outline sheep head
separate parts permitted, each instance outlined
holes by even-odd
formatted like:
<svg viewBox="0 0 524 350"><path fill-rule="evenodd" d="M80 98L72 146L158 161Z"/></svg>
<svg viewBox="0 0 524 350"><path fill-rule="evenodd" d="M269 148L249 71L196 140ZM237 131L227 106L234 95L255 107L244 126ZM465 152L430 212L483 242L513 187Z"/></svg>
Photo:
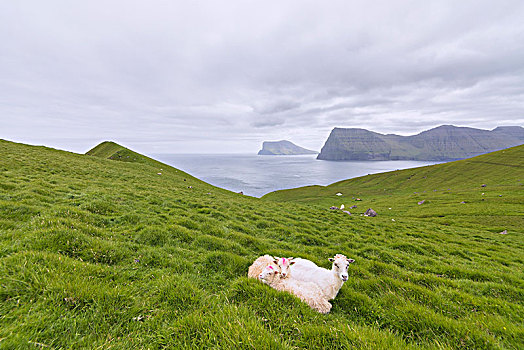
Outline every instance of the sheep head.
<svg viewBox="0 0 524 350"><path fill-rule="evenodd" d="M336 254L333 258L329 258L329 261L333 263L332 267L332 271L344 282L348 280L348 270L349 264L354 262L356 260L352 259L348 259L345 255L340 254Z"/></svg>
<svg viewBox="0 0 524 350"><path fill-rule="evenodd" d="M259 278L263 283L267 284L271 284L275 279L279 277L279 271L271 265L269 265L264 268L262 272L260 273Z"/></svg>
<svg viewBox="0 0 524 350"><path fill-rule="evenodd" d="M281 278L285 278L289 275L290 271L290 268L295 262L291 256L291 258L287 258L281 257L283 258L276 258L275 256L273 263L277 265L280 270Z"/></svg>

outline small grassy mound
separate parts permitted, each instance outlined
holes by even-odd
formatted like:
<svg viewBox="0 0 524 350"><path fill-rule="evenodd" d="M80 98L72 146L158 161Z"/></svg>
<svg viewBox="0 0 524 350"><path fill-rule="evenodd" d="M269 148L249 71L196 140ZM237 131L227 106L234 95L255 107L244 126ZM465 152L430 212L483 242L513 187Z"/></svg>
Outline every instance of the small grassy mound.
<svg viewBox="0 0 524 350"><path fill-rule="evenodd" d="M462 213L454 191L479 183L495 164L480 164L468 185L456 180L449 201L427 198L428 212L417 215L413 208L425 209L426 204L401 207L394 217L374 204L379 214L375 219L325 209L328 199L298 191L285 193L304 193L303 202L285 203L248 197L213 187L181 171L143 156L142 161L115 161L104 157L88 156L0 141L0 330L0 348L169 348L346 349L409 348L518 349L524 347L524 241L522 229L522 192L509 175L501 183L489 182L483 192L494 186L496 194L487 199L503 206L508 222L508 235L497 234L504 226L478 204ZM264 253L282 256L301 256L329 268L328 258L339 252L357 260L349 269L350 278L341 290L329 315L320 315L292 295L279 292L246 277L249 264ZM413 199L411 181L418 181L417 188L425 183L420 169L414 169L415 176L387 194L387 200L400 206L407 197ZM363 201L386 204L376 191L382 180L373 176L358 179ZM347 197L349 187L337 187ZM467 212L481 220L466 220ZM395 186L393 177L387 186ZM454 171L451 163L446 173Z"/></svg>
<svg viewBox="0 0 524 350"><path fill-rule="evenodd" d="M105 141L96 146L92 149L87 152L86 151L86 155L118 161L127 162L140 163L162 168L163 167L167 167L167 165L148 157L135 152L114 142L110 141Z"/></svg>
<svg viewBox="0 0 524 350"><path fill-rule="evenodd" d="M105 141L96 146L92 149L87 152L86 151L86 155L94 156L104 158L111 159L109 158L118 152L126 149L126 148L114 142L110 141Z"/></svg>

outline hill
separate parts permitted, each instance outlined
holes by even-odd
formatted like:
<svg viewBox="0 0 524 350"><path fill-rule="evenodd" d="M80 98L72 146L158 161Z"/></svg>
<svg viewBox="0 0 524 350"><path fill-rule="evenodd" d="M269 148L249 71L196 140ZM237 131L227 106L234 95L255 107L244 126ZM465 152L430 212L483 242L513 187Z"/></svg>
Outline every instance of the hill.
<svg viewBox="0 0 524 350"><path fill-rule="evenodd" d="M263 147L258 153L258 155L298 155L313 154L317 154L318 152L306 149L296 145L291 142L286 140L278 141L273 142L267 141L263 142Z"/></svg>
<svg viewBox="0 0 524 350"><path fill-rule="evenodd" d="M0 327L0 348L163 348L352 349L521 348L524 344L523 225L501 236L494 229L503 229L502 223L488 221L498 213L522 219L522 192L501 172L504 183L488 182L485 191L494 188L488 199L494 202L495 213L488 215L480 211L475 221L438 222L400 211L393 222L381 212L373 219L326 209L320 204L283 203L243 196L208 185L175 168L130 158L120 161L102 158L0 141ZM356 259L329 315L319 315L296 298L245 278L249 264L258 256L265 253L281 256L302 256L328 268L327 258L339 252ZM390 179L391 197L408 195L410 181L424 183L417 172L411 180ZM493 159L478 163L467 175L467 181L481 180L484 173L497 166ZM365 191L380 191L373 176L357 179ZM522 164L518 153L504 154L500 161L515 166ZM434 178L435 184L443 185L448 180ZM440 210L440 202L436 201L431 212ZM461 185L458 175L454 184Z"/></svg>
<svg viewBox="0 0 524 350"><path fill-rule="evenodd" d="M153 166L163 166L164 164L151 158L135 152L129 149L114 142L110 141L104 141L87 152L86 151L86 155L125 162L141 163Z"/></svg>
<svg viewBox="0 0 524 350"><path fill-rule="evenodd" d="M326 186L311 186L268 193L262 198L282 202L305 203L325 208L335 205L358 206L352 212L362 215L366 209L371 207L387 218L409 217L447 224L453 222L498 232L510 227L514 231L523 232L524 223L524 145L483 155L468 159L417 168L370 175L342 181ZM423 205L419 205L419 201L424 201ZM337 192L343 195L336 196Z"/></svg>
<svg viewBox="0 0 524 350"><path fill-rule="evenodd" d="M519 145L524 143L524 128L518 126L504 127L499 127L491 131L472 128L460 127L449 125L445 125L411 136L402 136L391 134L386 135L362 129L352 128L348 129L342 128L334 128L331 133L317 158L321 160L436 160L441 161L467 158L494 151Z"/></svg>

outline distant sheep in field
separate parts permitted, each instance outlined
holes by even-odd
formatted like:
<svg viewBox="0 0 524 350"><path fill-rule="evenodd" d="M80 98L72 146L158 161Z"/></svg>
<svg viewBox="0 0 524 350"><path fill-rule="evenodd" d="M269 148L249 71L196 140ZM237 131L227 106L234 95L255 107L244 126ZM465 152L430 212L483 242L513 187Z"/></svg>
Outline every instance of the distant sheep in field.
<svg viewBox="0 0 524 350"><path fill-rule="evenodd" d="M282 278L279 272L271 265L265 267L259 276L259 279L273 288L277 290L292 293L306 303L312 308L321 313L325 314L329 312L332 306L325 297L321 288L316 284L311 282L299 281L292 278Z"/></svg>
<svg viewBox="0 0 524 350"><path fill-rule="evenodd" d="M293 280L315 283L322 291L327 301L335 298L344 283L348 278L348 270L349 264L354 262L354 259L349 259L345 256L341 254L338 254L328 260L333 263L331 271L318 266L314 263L306 259L296 258L293 260L294 264L291 270Z"/></svg>
<svg viewBox="0 0 524 350"><path fill-rule="evenodd" d="M253 278L259 278L260 274L266 266L272 266L278 270L282 277L282 278L286 278L289 273L289 267L295 263L288 258L277 258L266 254L266 255L261 256L255 260L248 270L248 277Z"/></svg>

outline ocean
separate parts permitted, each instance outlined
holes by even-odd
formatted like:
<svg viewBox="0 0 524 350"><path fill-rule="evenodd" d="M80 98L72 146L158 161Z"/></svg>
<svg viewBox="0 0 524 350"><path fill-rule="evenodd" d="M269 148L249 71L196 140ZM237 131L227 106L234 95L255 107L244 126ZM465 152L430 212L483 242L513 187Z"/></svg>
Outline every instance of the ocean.
<svg viewBox="0 0 524 350"><path fill-rule="evenodd" d="M210 184L235 192L242 192L246 195L258 197L273 191L311 185L328 185L338 181L370 174L423 166L435 164L439 162L411 161L330 161L316 160L316 155L283 156L261 156L249 154L155 154L153 158L186 172Z"/></svg>

